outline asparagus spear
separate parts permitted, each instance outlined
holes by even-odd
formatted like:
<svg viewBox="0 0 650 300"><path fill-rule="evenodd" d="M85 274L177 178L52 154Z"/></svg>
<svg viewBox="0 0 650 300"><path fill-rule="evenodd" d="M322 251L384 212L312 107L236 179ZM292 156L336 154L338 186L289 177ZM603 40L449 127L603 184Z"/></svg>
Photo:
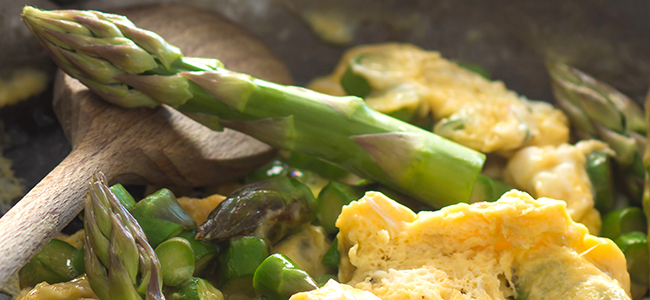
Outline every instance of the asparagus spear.
<svg viewBox="0 0 650 300"><path fill-rule="evenodd" d="M102 173L96 173L91 180L84 209L84 226L86 233L84 241L86 271L90 285L97 296L102 300L117 299L143 299L141 294L145 295L145 299L164 299L162 292L162 279L160 262L153 249L148 242L144 233L135 219L126 209L108 187L106 179Z"/></svg>
<svg viewBox="0 0 650 300"><path fill-rule="evenodd" d="M635 102L612 87L578 70L557 62L549 62L547 66L551 77L553 91L559 107L566 113L575 129L579 139L599 138L608 144L615 152L615 160L622 168L625 173L625 180L628 187L628 192L632 198L640 199L645 173L642 158L645 150L647 125L643 115L643 111Z"/></svg>
<svg viewBox="0 0 650 300"><path fill-rule="evenodd" d="M291 229L315 219L315 211L316 201L309 188L296 180L285 177L277 177L247 185L233 192L211 212L206 222L197 228L197 239L202 240L225 241L237 236L244 236L251 235L266 239L273 245L285 236Z"/></svg>
<svg viewBox="0 0 650 300"><path fill-rule="evenodd" d="M334 97L300 88L279 85L227 70L215 61L184 58L178 49L169 45L154 33L137 28L129 21L121 16L89 11L42 11L29 6L23 9L23 20L53 59L65 72L78 79L105 100L125 107L169 105L193 117L210 128L217 129L223 125L250 135L276 148L300 152L326 160L362 177L377 181L414 196L425 202L438 207L469 200L476 179L485 160L484 155L424 130L369 109L359 97Z"/></svg>

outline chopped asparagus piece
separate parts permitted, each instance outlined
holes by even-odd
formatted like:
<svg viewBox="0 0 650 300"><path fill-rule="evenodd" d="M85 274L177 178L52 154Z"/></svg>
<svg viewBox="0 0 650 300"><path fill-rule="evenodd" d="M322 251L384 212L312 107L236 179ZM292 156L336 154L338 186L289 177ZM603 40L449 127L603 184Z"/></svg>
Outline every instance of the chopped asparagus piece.
<svg viewBox="0 0 650 300"><path fill-rule="evenodd" d="M482 174L480 174L476 182L470 199L470 203L485 201L489 201L490 202L498 200L504 193L512 189L511 187L501 181L489 177Z"/></svg>
<svg viewBox="0 0 650 300"><path fill-rule="evenodd" d="M223 300L224 298L223 294L211 284L206 280L198 277L194 277L183 285L178 291L174 292L171 296L171 300Z"/></svg>
<svg viewBox="0 0 650 300"><path fill-rule="evenodd" d="M159 259L161 264L163 283L168 286L177 286L186 282L191 279L194 272L195 265L194 254L191 245L185 238L175 237L161 243L161 244L156 247L155 252Z"/></svg>
<svg viewBox="0 0 650 300"><path fill-rule="evenodd" d="M276 253L265 259L255 272L253 279L253 287L269 299L276 300L288 300L293 294L318 288L317 284L305 271L301 270L290 260L282 254Z"/></svg>
<svg viewBox="0 0 650 300"><path fill-rule="evenodd" d="M594 199L595 207L603 214L607 213L612 210L614 203L614 195L613 197L614 190L611 172L612 172L609 153L605 151L595 151L586 156L586 163L585 167L594 191Z"/></svg>
<svg viewBox="0 0 650 300"><path fill-rule="evenodd" d="M194 276L201 274L204 270L214 262L217 255L217 249L213 244L204 242L196 239L196 231L183 231L178 237L186 239L190 244L192 248L194 255L195 265Z"/></svg>
<svg viewBox="0 0 650 300"><path fill-rule="evenodd" d="M345 72L342 76L340 82L341 86L347 94L363 98L367 96L372 90L370 84L366 78L354 72L354 68L357 67L360 62L363 58L363 56L356 56L351 59L351 62Z"/></svg>
<svg viewBox="0 0 650 300"><path fill-rule="evenodd" d="M613 211L606 215L603 220L601 232L602 236L615 240L621 235L634 231L638 231L645 232L647 229L646 218L642 210L637 207L628 207L623 209Z"/></svg>
<svg viewBox="0 0 650 300"><path fill-rule="evenodd" d="M127 210L130 211L133 209L136 204L135 200L122 184L118 183L110 187L110 189L113 193Z"/></svg>
<svg viewBox="0 0 650 300"><path fill-rule="evenodd" d="M83 250L78 250L73 246L63 241L57 239L53 239L40 250L19 272L19 282L21 288L29 287L33 287L44 281L51 284L69 281L84 273L83 258Z"/></svg>
<svg viewBox="0 0 650 300"><path fill-rule="evenodd" d="M197 239L203 240L224 241L236 236L249 235L268 239L272 246L288 233L290 229L311 221L315 218L315 211L316 201L309 188L296 180L285 177L277 177L271 179L247 185L233 192L213 210L205 223L198 227Z"/></svg>
<svg viewBox="0 0 650 300"><path fill-rule="evenodd" d="M252 276L261 263L270 255L270 248L268 244L264 239L253 237L244 237L232 240L224 252L219 258L218 274L220 282L225 282L239 277L248 276Z"/></svg>
<svg viewBox="0 0 650 300"><path fill-rule="evenodd" d="M338 281L338 276L336 275L326 274L328 275L323 275L316 278L315 280L319 287L323 287L328 281L332 279L336 281Z"/></svg>
<svg viewBox="0 0 650 300"><path fill-rule="evenodd" d="M488 71L480 65L464 61L456 61L456 64L464 68L482 76L484 78L489 80L492 78L491 77Z"/></svg>
<svg viewBox="0 0 650 300"><path fill-rule="evenodd" d="M638 231L633 231L623 234L616 239L615 242L619 247L626 257L627 267L632 282L639 285L648 286L650 274L648 268L650 264L647 237L645 233Z"/></svg>
<svg viewBox="0 0 650 300"><path fill-rule="evenodd" d="M332 234L338 232L338 228L336 228L335 224L343 206L348 204L352 201L357 200L363 196L364 190L360 187L355 187L335 181L330 181L321 191L318 196L317 201L316 216L321 225L328 233Z"/></svg>
<svg viewBox="0 0 650 300"><path fill-rule="evenodd" d="M340 258L340 253L338 250L338 238L335 238L332 242L331 246L323 257L322 262L324 264L330 265L338 267L339 266Z"/></svg>
<svg viewBox="0 0 650 300"><path fill-rule="evenodd" d="M244 180L246 184L249 184L273 178L279 176L286 176L288 173L289 167L287 163L282 159L274 159L246 175L245 174Z"/></svg>
<svg viewBox="0 0 650 300"><path fill-rule="evenodd" d="M137 203L131 212L142 228L152 246L156 247L165 240L179 234L184 230L192 230L197 227L192 217L181 207L173 193L167 189L161 189Z"/></svg>

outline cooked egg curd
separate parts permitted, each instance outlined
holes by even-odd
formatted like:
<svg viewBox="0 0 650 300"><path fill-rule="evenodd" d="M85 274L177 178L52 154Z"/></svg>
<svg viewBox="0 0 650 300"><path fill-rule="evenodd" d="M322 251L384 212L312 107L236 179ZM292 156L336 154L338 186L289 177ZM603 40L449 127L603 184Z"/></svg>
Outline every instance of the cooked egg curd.
<svg viewBox="0 0 650 300"><path fill-rule="evenodd" d="M383 44L356 47L346 52L339 64L331 75L315 79L308 87L319 92L335 95L346 95L340 83L341 79L352 64L352 71L366 79L372 89L371 93L364 98L369 107L384 113L391 113L401 109L416 111L421 115L431 112L437 123L434 128L434 132L473 149L484 152L498 152L507 156L512 150L531 145L558 145L567 142L569 137L568 120L562 112L547 103L528 100L507 89L501 81L491 81L444 58L437 52L424 50L416 46L408 44L387 43Z"/></svg>
<svg viewBox="0 0 650 300"><path fill-rule="evenodd" d="M572 219L585 225L592 234L596 235L600 233L601 221L600 214L594 207L594 192L585 167L587 155L594 151L601 150L611 151L605 143L597 140L584 140L575 145L565 144L557 146L549 146L539 147L533 146L524 148L516 152L508 162L504 174L506 181L513 187L527 191L534 197L546 197L564 200L567 204L567 210Z"/></svg>
<svg viewBox="0 0 650 300"><path fill-rule="evenodd" d="M435 212L422 212L418 214L377 192L368 192L363 198L344 207L337 221L339 246L341 252L340 281L351 287L342 288L332 282L321 289L294 295L291 299L374 299L369 292L381 299L510 299L629 299L630 280L623 254L611 240L591 236L583 225L574 222L568 214L565 202L546 198L535 200L526 193L513 190L505 194L496 202L452 205Z"/></svg>

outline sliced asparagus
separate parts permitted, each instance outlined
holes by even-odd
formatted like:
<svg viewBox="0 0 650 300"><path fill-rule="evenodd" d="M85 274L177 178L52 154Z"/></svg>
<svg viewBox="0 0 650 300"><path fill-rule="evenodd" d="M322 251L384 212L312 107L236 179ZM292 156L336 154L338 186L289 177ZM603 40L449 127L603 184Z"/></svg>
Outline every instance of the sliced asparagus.
<svg viewBox="0 0 650 300"><path fill-rule="evenodd" d="M185 239L179 237L175 237L163 242L155 248L155 252L159 259L161 264L163 283L167 286L177 286L190 280L194 272L195 265L194 254L190 243Z"/></svg>
<svg viewBox="0 0 650 300"><path fill-rule="evenodd" d="M195 267L194 272L194 276L200 275L203 271L207 269L214 262L217 255L217 248L213 244L204 242L202 241L196 240L196 231L184 231L177 237L186 239L190 244L194 254Z"/></svg>
<svg viewBox="0 0 650 300"><path fill-rule="evenodd" d="M594 193L594 204L601 214L607 213L613 209L614 205L614 188L612 178L612 169L610 161L610 154L606 151L599 151L597 150L587 155L585 168L589 177Z"/></svg>
<svg viewBox="0 0 650 300"><path fill-rule="evenodd" d="M631 281L635 284L648 287L650 275L648 267L650 264L648 250L647 236L645 233L638 231L631 231L616 238L615 242L624 254L626 258L628 272L629 272Z"/></svg>
<svg viewBox="0 0 650 300"><path fill-rule="evenodd" d="M91 288L101 300L120 299L127 300L134 299L143 299L141 295L146 299L163 299L161 266L157 256L135 218L130 214L108 187L106 179L102 173L96 173L91 180L84 209L84 226L86 234L84 239L85 261L86 271Z"/></svg>
<svg viewBox="0 0 650 300"><path fill-rule="evenodd" d="M224 252L219 258L219 262L218 271L219 279L222 283L239 277L252 276L261 263L270 255L270 247L264 239L253 237L243 237L241 238L232 240Z"/></svg>
<svg viewBox="0 0 650 300"><path fill-rule="evenodd" d="M301 152L332 162L359 176L380 182L416 197L422 201L438 207L469 200L476 179L485 160L484 155L419 128L371 110L358 97L334 97L295 87L282 86L224 69L216 62L184 58L177 48L169 45L154 33L137 28L129 21L121 16L89 11L42 11L28 6L23 9L23 19L54 60L65 72L78 79L105 100L125 107L152 106L164 103L187 113L200 113L215 116L208 121L203 118L204 125L216 129L222 125L248 134L279 149Z"/></svg>
<svg viewBox="0 0 650 300"><path fill-rule="evenodd" d="M290 260L284 255L276 253L265 259L255 272L253 280L253 284L254 288L270 299L275 300L286 300L295 293L306 291L318 288L317 283L304 271L300 269Z"/></svg>
<svg viewBox="0 0 650 300"><path fill-rule="evenodd" d="M180 288L180 289L172 294L170 298L172 300L223 300L224 298L223 294L205 279L194 277Z"/></svg>
<svg viewBox="0 0 650 300"><path fill-rule="evenodd" d="M42 282L46 282L52 284L69 281L83 274L84 272L83 251L76 248L68 243L57 239L53 239L40 250L19 272L19 282L21 288L33 287Z"/></svg>
<svg viewBox="0 0 650 300"><path fill-rule="evenodd" d="M146 197L135 205L131 212L145 233L152 247L156 247L165 240L179 234L184 230L192 230L196 228L195 220L181 207L173 193L167 189L161 189Z"/></svg>
<svg viewBox="0 0 650 300"><path fill-rule="evenodd" d="M338 238L335 238L332 242L331 246L330 247L323 257L322 262L324 264L330 265L338 267L339 266L340 258L340 253L338 250Z"/></svg>
<svg viewBox="0 0 650 300"><path fill-rule="evenodd" d="M362 187L356 187L335 181L330 181L321 191L317 199L316 215L320 224L328 233L332 234L338 232L338 228L336 228L335 224L338 217L341 212L343 206L348 204L352 201L360 199L366 190Z"/></svg>
<svg viewBox="0 0 650 300"><path fill-rule="evenodd" d="M627 207L627 208L616 210L611 212L604 217L603 220L601 232L601 236L609 238L612 240L616 240L621 235L634 231L638 231L645 232L647 228L646 222L646 218L643 211L637 207Z"/></svg>

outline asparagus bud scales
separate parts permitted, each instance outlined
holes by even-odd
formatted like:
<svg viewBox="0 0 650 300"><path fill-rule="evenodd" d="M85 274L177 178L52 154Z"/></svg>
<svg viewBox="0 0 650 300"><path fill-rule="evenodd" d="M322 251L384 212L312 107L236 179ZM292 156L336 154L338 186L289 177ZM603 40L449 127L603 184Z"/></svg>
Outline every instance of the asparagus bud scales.
<svg viewBox="0 0 650 300"><path fill-rule="evenodd" d="M54 11L46 12L26 6L22 13L24 20L55 61L65 72L78 79L107 101L124 107L144 106L165 103L193 116L195 120L204 120L209 128L218 128L215 122L248 134L280 149L296 151L315 156L339 165L356 174L385 184L437 207L469 200L476 179L485 160L484 155L419 128L370 110L359 97L334 97L294 87L278 85L224 69L213 59L203 64L201 59L184 58L177 50L153 33L136 28L123 17L96 12ZM89 68L90 64L105 66L95 60L110 62L115 68ZM43 18L65 21L62 26L55 22L42 25ZM196 113L210 115L218 118L198 118ZM88 60L71 59L73 53ZM125 58L129 55L140 57L137 61Z"/></svg>
<svg viewBox="0 0 650 300"><path fill-rule="evenodd" d="M141 294L146 294L145 299L164 299L162 292L162 279L160 263L153 249L147 241L143 231L135 220L108 187L104 174L99 173L94 175L89 186L84 212L84 227L86 231L84 242L86 270L91 287L100 299L142 299Z"/></svg>

